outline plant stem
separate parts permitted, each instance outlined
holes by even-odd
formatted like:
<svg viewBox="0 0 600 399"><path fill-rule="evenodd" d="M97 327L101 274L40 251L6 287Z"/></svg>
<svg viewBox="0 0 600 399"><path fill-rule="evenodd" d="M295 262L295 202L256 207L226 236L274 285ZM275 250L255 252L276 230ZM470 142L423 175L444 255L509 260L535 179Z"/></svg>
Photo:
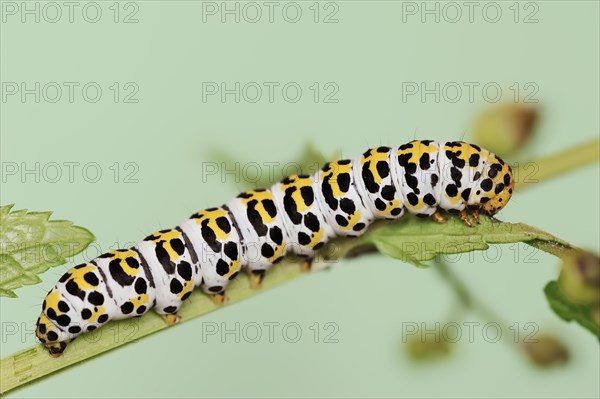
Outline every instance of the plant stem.
<svg viewBox="0 0 600 399"><path fill-rule="evenodd" d="M435 267L434 269L439 273L444 281L448 283L453 290L458 300L462 306L466 308L470 308L472 304L472 297L467 287L464 283L457 275L452 272L445 261L441 258L437 258L434 263Z"/></svg>
<svg viewBox="0 0 600 399"><path fill-rule="evenodd" d="M474 300L466 285L460 278L448 265L443 259L439 258L434 262L435 270L439 272L445 282L449 283L461 305L465 309L471 310L480 315L485 320L489 322L498 322L503 326L508 325L498 314L478 300Z"/></svg>
<svg viewBox="0 0 600 399"><path fill-rule="evenodd" d="M581 251L581 249L571 246L566 245L562 243L554 241L533 240L527 243L527 244L539 249L545 252L553 255L562 259L578 251Z"/></svg>
<svg viewBox="0 0 600 399"><path fill-rule="evenodd" d="M557 176L586 165L600 161L600 139L594 139L550 156L545 157L527 162L517 164L514 173L516 181L516 189L520 190L527 187L531 187L542 180Z"/></svg>

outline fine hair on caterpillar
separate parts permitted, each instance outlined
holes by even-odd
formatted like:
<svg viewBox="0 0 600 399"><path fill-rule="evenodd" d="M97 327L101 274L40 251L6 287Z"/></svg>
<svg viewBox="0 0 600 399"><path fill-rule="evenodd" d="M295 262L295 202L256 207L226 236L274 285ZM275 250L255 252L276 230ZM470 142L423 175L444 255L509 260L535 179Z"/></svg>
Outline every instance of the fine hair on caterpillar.
<svg viewBox="0 0 600 399"><path fill-rule="evenodd" d="M492 153L475 145L460 141L442 142L427 140L414 140L394 148L382 146L370 149L356 158L329 162L312 175L291 175L269 187L245 191L223 205L199 211L174 228L157 231L130 248L111 251L68 270L48 293L42 304L42 312L37 321L36 335L54 357L60 355L70 342L83 333L94 330L113 320L140 317L152 309L164 318L166 323L175 324L180 320L179 309L195 288L199 288L219 304L226 302L225 288L244 268L248 272L251 286L258 289L269 268L291 254L296 256L303 270L309 270L312 261L322 247L334 237L356 237L362 235L375 219L399 219L407 212L420 217L430 217L438 223L445 223L447 217L441 210L453 213L468 226L479 222L479 212L494 216L511 198L515 183L510 166Z"/></svg>

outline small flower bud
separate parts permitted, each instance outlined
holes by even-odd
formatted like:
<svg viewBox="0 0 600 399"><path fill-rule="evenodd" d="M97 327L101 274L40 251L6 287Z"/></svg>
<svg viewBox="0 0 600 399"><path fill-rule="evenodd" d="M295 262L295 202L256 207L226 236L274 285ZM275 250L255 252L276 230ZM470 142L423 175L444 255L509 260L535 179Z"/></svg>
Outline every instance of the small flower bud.
<svg viewBox="0 0 600 399"><path fill-rule="evenodd" d="M528 358L536 364L540 366L547 367L552 365L565 363L568 359L568 351L564 345L560 341L553 337L548 335L544 335L537 338L535 342L526 342L523 346Z"/></svg>
<svg viewBox="0 0 600 399"><path fill-rule="evenodd" d="M408 350L409 356L414 360L420 361L425 360L430 360L436 357L440 357L448 355L450 350L447 342L442 340L441 342L411 340L409 343Z"/></svg>
<svg viewBox="0 0 600 399"><path fill-rule="evenodd" d="M410 337L407 343L408 354L413 360L418 361L430 360L446 356L450 353L450 345L443 335L440 335L428 333L429 334L418 334Z"/></svg>
<svg viewBox="0 0 600 399"><path fill-rule="evenodd" d="M592 304L600 300L600 258L593 254L585 252L579 252L571 256L564 258L559 280L560 289L571 302L581 304Z"/></svg>
<svg viewBox="0 0 600 399"><path fill-rule="evenodd" d="M538 112L535 107L522 104L514 104L500 104L493 107L486 111L477 119L473 128L474 141L479 145L501 156L509 156L521 148L526 142L532 134L535 123L538 117Z"/></svg>

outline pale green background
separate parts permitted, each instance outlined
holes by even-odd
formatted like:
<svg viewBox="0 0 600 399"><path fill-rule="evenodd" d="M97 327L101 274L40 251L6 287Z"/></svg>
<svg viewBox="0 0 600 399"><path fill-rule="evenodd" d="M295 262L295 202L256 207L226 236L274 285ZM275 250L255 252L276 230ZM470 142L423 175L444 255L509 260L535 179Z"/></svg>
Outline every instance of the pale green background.
<svg viewBox="0 0 600 399"><path fill-rule="evenodd" d="M1 203L32 210L53 210L55 219L69 219L93 231L101 248L136 241L155 230L176 225L195 210L222 203L237 193L236 185L213 176L202 182L202 163L215 160L214 148L224 148L241 162L292 161L308 140L327 154L340 148L344 156L355 156L370 146L402 143L414 138L459 139L469 131L474 114L488 106L479 93L471 104L465 96L457 103L411 100L402 103L401 82L498 82L504 89L503 100L512 101L511 83L536 82L543 115L538 136L523 157L548 154L599 135L599 7L596 1L538 1L537 24L514 23L510 2L498 2L504 15L499 23L484 22L479 7L471 24L465 14L460 22L421 23L417 15L403 22L401 2L337 1L339 24L312 23L311 2L299 2L304 14L299 24L286 23L277 12L275 23L220 23L216 16L203 23L201 2L137 1L139 24L112 23L111 2L100 2L104 14L99 24L86 23L77 12L73 23L22 22L11 15L1 27L1 82L98 82L105 89L101 100L91 105L77 96L72 104L64 98L56 104L11 98L1 104L1 162L98 162L104 173L100 183L86 183L78 173L73 182L46 183L10 176L2 186ZM301 278L262 295L141 340L13 392L9 397L237 397L241 396L342 397L380 396L393 397L599 397L600 356L597 339L577 325L563 323L550 310L541 290L558 273L558 260L538 252L528 264L525 245L517 253L504 246L499 261L487 262L479 252L471 262L466 255L452 266L479 296L510 323L532 322L567 342L573 359L565 368L542 371L526 363L506 334L498 344L483 341L480 328L473 344L465 338L455 345L453 357L435 364L414 366L406 357L401 344L402 322L443 321L455 299L436 273L377 256L342 262L331 270ZM530 223L597 252L599 239L599 166L591 166L517 194L499 218ZM299 82L305 91L299 103L287 103L278 96L273 103L202 101L202 82ZM232 325L236 322L299 322L304 334L301 341L291 345L277 335L274 343L236 343L231 337L223 343L218 339L201 340L203 322ZM44 294L71 263L44 273L42 284L17 290L19 299L1 299L2 322L32 328ZM113 103L108 85L132 81L139 85L138 104ZM314 103L308 88L313 82L337 82L339 103ZM110 167L114 162L139 164L138 184L113 183ZM310 326L315 322L338 324L337 343L313 343ZM35 343L30 330L22 337L6 334L3 326L2 357Z"/></svg>

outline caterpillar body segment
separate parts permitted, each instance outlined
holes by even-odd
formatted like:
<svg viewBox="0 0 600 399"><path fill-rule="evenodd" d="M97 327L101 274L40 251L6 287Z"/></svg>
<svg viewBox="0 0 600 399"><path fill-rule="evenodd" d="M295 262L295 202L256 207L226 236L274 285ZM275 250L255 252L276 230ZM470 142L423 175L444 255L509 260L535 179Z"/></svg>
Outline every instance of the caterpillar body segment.
<svg viewBox="0 0 600 399"><path fill-rule="evenodd" d="M109 319L119 320L135 316L141 316L154 307L157 294L156 277L156 271L150 272L150 267L144 264L139 253L133 249L117 250L101 255L92 262L97 265L99 274L103 277L108 294L105 298L93 300L98 295L94 292L89 293L86 298L89 302L101 308L105 302L107 306L117 305L118 311L109 313Z"/></svg>
<svg viewBox="0 0 600 399"><path fill-rule="evenodd" d="M184 233L177 229L159 231L147 237L134 248L143 259L142 263L147 264L147 268L151 271L149 275L156 290L156 295L152 306L159 315L175 314L179 309L183 301L189 297L195 287L200 286L202 278L197 260L193 260L195 252L186 241ZM136 301L143 301L145 291L143 282L139 280L135 289L139 296L133 302L134 306ZM141 311L138 307L136 313ZM127 303L125 306L131 307Z"/></svg>
<svg viewBox="0 0 600 399"><path fill-rule="evenodd" d="M286 178L272 186L271 190L277 208L285 214L282 218L283 224L288 233L288 249L301 257L311 258L328 240L335 236L335 232L325 218L317 199L315 192L318 187L313 176L305 175L295 175Z"/></svg>
<svg viewBox="0 0 600 399"><path fill-rule="evenodd" d="M443 182L441 200L441 207L451 212L457 212L463 210L469 202L470 196L472 189L480 179L488 159L489 153L466 143L459 142L455 143L447 143L442 147L439 159L440 165L440 170L443 175Z"/></svg>
<svg viewBox="0 0 600 399"><path fill-rule="evenodd" d="M244 262L249 271L261 279L265 271L275 264L282 260L286 253L288 240L288 233L283 222L283 212L276 207L272 192L268 189L258 189L246 191L240 194L226 205L230 211L241 233L241 237L245 248L245 257Z"/></svg>
<svg viewBox="0 0 600 399"><path fill-rule="evenodd" d="M394 153L391 148L382 146L376 148L370 149L354 160L353 168L354 180L358 191L361 195L364 204L375 218L392 219L396 219L403 216L405 210L404 203L404 199L402 195L402 185L393 178L399 173L395 167L395 158L392 158Z"/></svg>
<svg viewBox="0 0 600 399"><path fill-rule="evenodd" d="M414 141L395 148L392 153L395 166L395 182L401 189L403 204L409 212L418 216L423 217L432 215L440 204L442 185L438 163L439 153L439 143L433 141L426 140L422 141Z"/></svg>
<svg viewBox="0 0 600 399"><path fill-rule="evenodd" d="M316 252L334 236L349 237L362 235L374 219L398 219L407 212L443 223L447 220L441 209L456 214L466 225L472 225L468 211L477 223L479 211L492 215L501 210L510 199L514 188L514 180L510 166L495 155L475 145L462 142L437 142L429 140L416 140L393 148L380 146L369 150L352 160L331 161L314 174L289 176L269 188L250 190L242 193L222 206L199 211L173 229L162 230L148 236L133 248L108 252L91 261L69 269L47 295L37 322L36 335L54 357L60 355L71 341L81 334L99 328L111 320L142 316L152 308L171 325L179 320L177 313L183 303L198 286L217 303L224 303L226 287L245 267L249 273L252 287L259 287L266 271L289 253L299 255L302 269L307 270Z"/></svg>
<svg viewBox="0 0 600 399"><path fill-rule="evenodd" d="M364 204L363 200L360 195L354 180L354 175L352 171L352 161L348 160L340 160L327 163L315 176L316 185L315 190L319 205L323 212L325 218L334 231L337 236L358 236L362 234L374 218L372 214Z"/></svg>
<svg viewBox="0 0 600 399"><path fill-rule="evenodd" d="M199 270L200 287L206 293L220 298L229 282L235 278L240 271L244 247L239 230L229 210L225 206L203 210L194 214L187 220L177 226L187 238L188 245L196 256L195 263Z"/></svg>

